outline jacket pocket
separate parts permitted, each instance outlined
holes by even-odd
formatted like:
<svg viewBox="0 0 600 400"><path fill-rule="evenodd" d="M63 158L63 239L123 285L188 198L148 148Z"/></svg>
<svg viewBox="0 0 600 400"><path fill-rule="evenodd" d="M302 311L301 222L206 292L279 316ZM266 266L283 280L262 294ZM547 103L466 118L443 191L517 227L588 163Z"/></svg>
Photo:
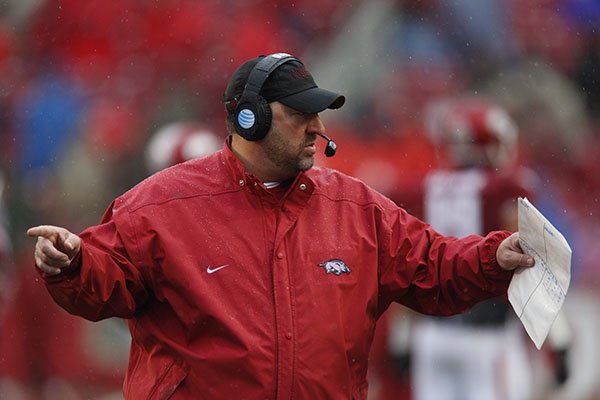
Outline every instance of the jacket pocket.
<svg viewBox="0 0 600 400"><path fill-rule="evenodd" d="M132 348L131 360L124 388L125 399L168 400L174 393L187 376L189 369L184 363L168 354L155 350L150 353L139 347Z"/></svg>

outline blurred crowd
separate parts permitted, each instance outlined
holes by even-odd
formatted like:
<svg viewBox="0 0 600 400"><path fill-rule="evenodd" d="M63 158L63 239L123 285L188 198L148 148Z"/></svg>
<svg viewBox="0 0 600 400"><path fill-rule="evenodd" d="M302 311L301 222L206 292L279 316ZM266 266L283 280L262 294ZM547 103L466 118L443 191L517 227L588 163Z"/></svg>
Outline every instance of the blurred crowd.
<svg viewBox="0 0 600 400"><path fill-rule="evenodd" d="M600 284L600 247L593 242L600 231L600 177L596 172L600 158L600 3L596 0L205 0L124 0L113 2L66 0L7 0L0 3L0 241L0 399L54 399L121 398L120 389L127 359L128 333L123 321L85 322L56 307L37 277L32 258L33 243L24 235L27 227L40 223L58 224L76 232L98 222L111 200L156 170L221 147L226 135L222 97L228 77L240 63L257 55L283 51L297 55L310 66L317 82L347 95L347 103L341 110L322 114L329 134L338 144L337 156L317 161L358 177L385 194L411 192L439 162L434 144L427 138L424 111L434 100L459 95L480 95L492 99L510 114L519 130L517 165L532 169L540 178L535 204L564 234L573 248L573 273L565 310L575 338L568 358L571 374L560 387L547 384L551 360L531 346L528 350L536 364L534 399L600 399L600 347L593 338L600 327L600 299L595 288ZM373 399L377 399L379 378L374 372L370 385Z"/></svg>

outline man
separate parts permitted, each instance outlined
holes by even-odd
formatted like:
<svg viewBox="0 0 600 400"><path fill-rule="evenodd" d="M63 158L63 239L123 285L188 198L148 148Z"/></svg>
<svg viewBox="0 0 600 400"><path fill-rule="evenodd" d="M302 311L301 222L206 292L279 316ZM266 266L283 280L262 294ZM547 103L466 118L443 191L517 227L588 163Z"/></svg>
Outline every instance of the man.
<svg viewBox="0 0 600 400"><path fill-rule="evenodd" d="M521 253L517 233L499 232L459 240L441 235L362 183L330 169L313 168L317 136L326 134L319 113L327 108L340 108L345 97L318 87L301 61L288 55L280 53L247 61L234 73L224 94L230 136L221 152L160 171L112 202L101 223L76 235L60 227L40 226L29 229L28 235L38 237L35 252L36 263L54 299L69 312L94 320L111 317L128 318L132 339L129 365L124 386L125 398L214 399L367 399L367 358L376 320L393 300L424 313L442 315L463 312L483 299L505 293L514 268L533 265L533 259Z"/></svg>

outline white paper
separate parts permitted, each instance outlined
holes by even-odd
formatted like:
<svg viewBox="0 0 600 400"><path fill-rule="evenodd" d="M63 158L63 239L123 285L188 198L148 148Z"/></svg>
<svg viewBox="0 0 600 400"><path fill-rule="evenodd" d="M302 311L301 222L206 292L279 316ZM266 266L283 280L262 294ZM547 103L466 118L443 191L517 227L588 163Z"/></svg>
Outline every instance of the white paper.
<svg viewBox="0 0 600 400"><path fill-rule="evenodd" d="M535 266L531 268L520 267L516 270L509 287L508 292L509 301L536 347L540 349L546 338L564 302L570 282L572 250L562 234L525 198L518 198L518 224L520 243L524 252L535 258Z"/></svg>

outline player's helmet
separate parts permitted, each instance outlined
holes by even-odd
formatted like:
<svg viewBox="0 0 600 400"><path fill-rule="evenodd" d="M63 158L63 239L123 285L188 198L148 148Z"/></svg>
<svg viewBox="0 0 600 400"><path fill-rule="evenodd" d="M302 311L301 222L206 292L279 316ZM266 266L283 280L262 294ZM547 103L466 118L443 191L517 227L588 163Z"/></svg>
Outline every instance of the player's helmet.
<svg viewBox="0 0 600 400"><path fill-rule="evenodd" d="M440 150L443 161L456 168L461 168L477 166L494 167L502 167L511 162L516 154L517 134L516 124L504 109L488 100L480 97L465 97L454 99L447 99L434 102L427 108L425 118L427 131L433 142Z"/></svg>
<svg viewBox="0 0 600 400"><path fill-rule="evenodd" d="M172 122L158 129L149 140L146 150L146 159L148 170L153 173L181 162L208 155L218 150L222 145L222 140L211 130L205 126L194 122Z"/></svg>

